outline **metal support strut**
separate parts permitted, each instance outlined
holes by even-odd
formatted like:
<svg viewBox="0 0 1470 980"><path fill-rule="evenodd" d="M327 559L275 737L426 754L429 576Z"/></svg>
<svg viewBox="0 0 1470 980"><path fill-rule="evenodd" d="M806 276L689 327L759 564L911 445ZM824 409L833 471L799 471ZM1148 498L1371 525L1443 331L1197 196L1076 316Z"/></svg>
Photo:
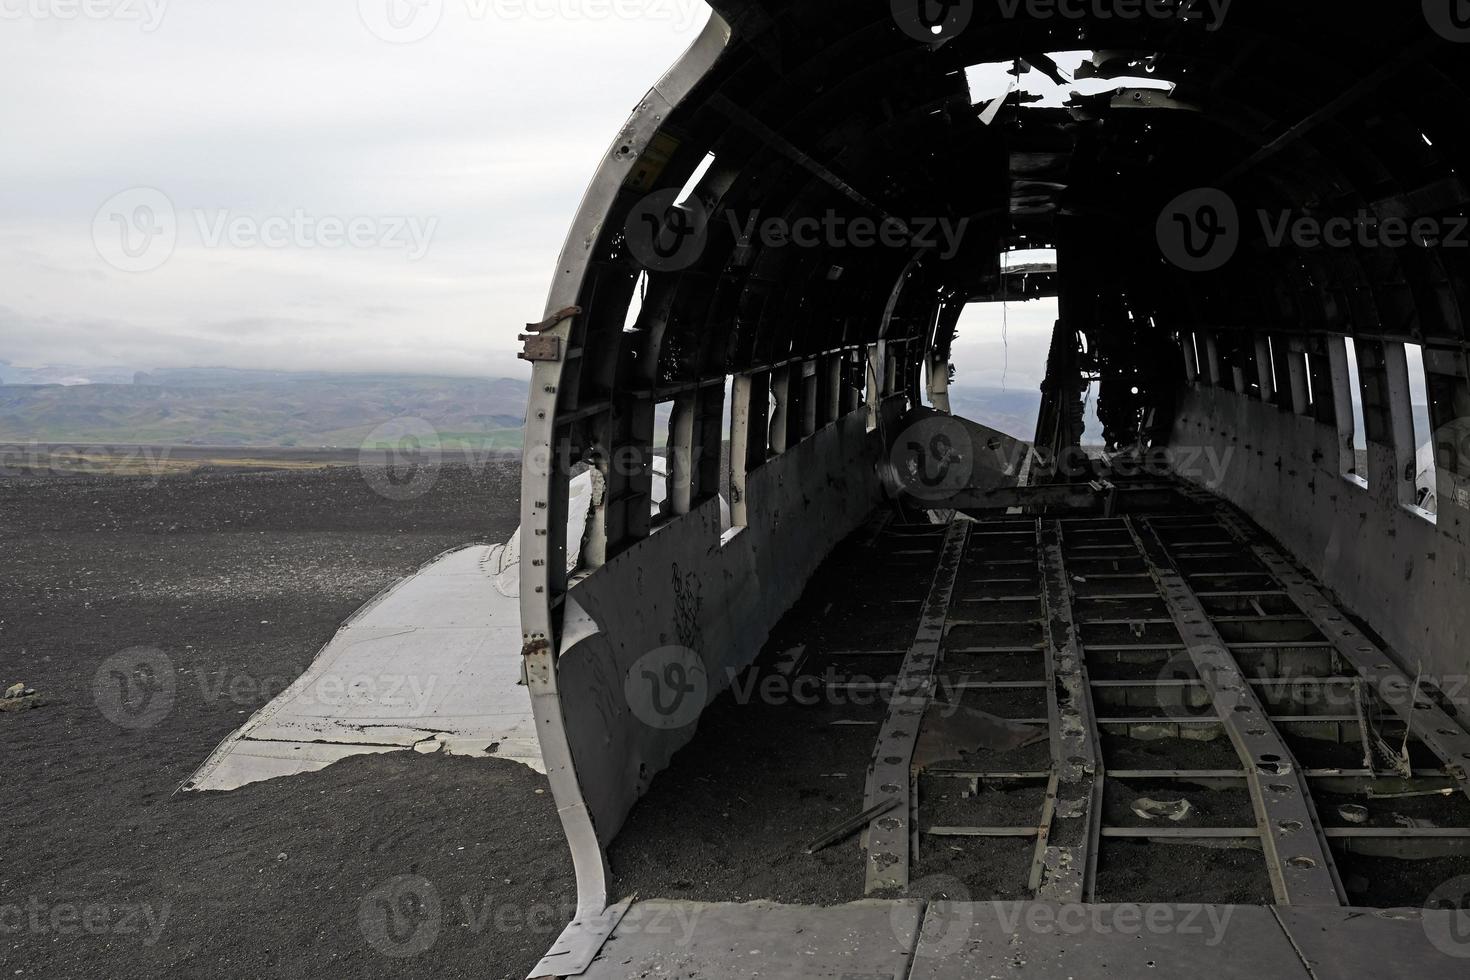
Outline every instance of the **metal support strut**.
<svg viewBox="0 0 1470 980"><path fill-rule="evenodd" d="M1088 676L1072 607L1073 593L1064 562L1062 523L1037 521L1038 549L1044 604L1043 614L1052 769L1046 811L1038 835L1036 856L1030 886L1040 900L1075 903L1091 900L1094 890L1101 820L1103 767Z"/></svg>
<svg viewBox="0 0 1470 980"><path fill-rule="evenodd" d="M935 575L912 643L900 668L869 771L864 804L865 811L895 800L896 805L869 825L866 836L866 893L908 886L911 863L911 765L921 723L934 694L934 672L939 656L958 570L968 541L971 523L963 519L950 522L943 542Z"/></svg>
<svg viewBox="0 0 1470 980"><path fill-rule="evenodd" d="M1162 539L1146 519L1136 522L1125 516L1125 524L1160 591L1197 674L1208 693L1218 717L1241 758L1258 823L1263 850L1276 901L1281 904L1340 905L1342 890L1302 771L1196 595L1174 563Z"/></svg>

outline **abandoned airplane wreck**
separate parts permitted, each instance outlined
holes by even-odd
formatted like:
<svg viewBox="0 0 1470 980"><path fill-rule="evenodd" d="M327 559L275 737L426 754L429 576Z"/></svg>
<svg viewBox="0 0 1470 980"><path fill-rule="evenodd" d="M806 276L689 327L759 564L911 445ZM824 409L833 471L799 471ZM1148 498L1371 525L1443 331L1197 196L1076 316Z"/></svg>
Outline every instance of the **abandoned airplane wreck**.
<svg viewBox="0 0 1470 980"><path fill-rule="evenodd" d="M519 547L522 656L539 743L577 869L579 912L533 976L863 977L1227 975L1294 978L1464 976L1470 956L1470 699L1470 372L1467 368L1466 130L1470 30L1447 3L1031 4L718 0L706 32L640 103L602 161L567 239L544 318L522 337L532 369ZM966 303L1054 296L1058 311L1034 441L1023 443L950 413L951 341ZM1084 446L1084 392L1095 391L1102 446ZM971 83L986 71L1009 80L987 96ZM1428 410L1416 412L1411 372L1421 372ZM655 499L653 457L668 463ZM591 468L591 494L568 491Z"/></svg>

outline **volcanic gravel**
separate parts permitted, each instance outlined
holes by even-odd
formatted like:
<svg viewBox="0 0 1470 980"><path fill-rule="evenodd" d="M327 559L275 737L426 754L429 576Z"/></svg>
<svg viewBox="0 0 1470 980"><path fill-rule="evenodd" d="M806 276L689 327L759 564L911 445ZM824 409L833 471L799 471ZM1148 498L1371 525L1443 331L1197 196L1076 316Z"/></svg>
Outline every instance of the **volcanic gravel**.
<svg viewBox="0 0 1470 980"><path fill-rule="evenodd" d="M516 526L519 468L500 460L478 470L446 465L423 496L398 501L375 492L366 473L350 468L245 475L209 473L160 480L99 478L0 481L0 687L21 681L38 692L35 709L0 712L0 966L5 977L523 977L552 943L574 908L575 883L546 779L512 762L401 754L357 757L315 773L254 784L229 794L174 793L223 738L303 671L345 618L378 592L444 551L474 541L503 541ZM112 721L108 657L134 647L157 648L172 667L173 705L152 727L136 729Z"/></svg>

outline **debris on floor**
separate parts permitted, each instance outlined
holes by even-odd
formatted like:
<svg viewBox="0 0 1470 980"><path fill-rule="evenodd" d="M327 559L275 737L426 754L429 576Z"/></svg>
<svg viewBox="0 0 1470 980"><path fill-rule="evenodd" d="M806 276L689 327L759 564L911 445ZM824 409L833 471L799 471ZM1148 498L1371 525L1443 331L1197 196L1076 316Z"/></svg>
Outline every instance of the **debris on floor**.
<svg viewBox="0 0 1470 980"><path fill-rule="evenodd" d="M814 854L826 847L850 836L896 807L899 801L895 799L888 799L861 813L847 819L824 833L805 848L807 854Z"/></svg>
<svg viewBox="0 0 1470 980"><path fill-rule="evenodd" d="M960 759L982 751L1003 753L1047 740L1050 735L1046 727L1009 720L982 711L949 705L932 706L924 720L915 752L915 766L921 768L932 763Z"/></svg>
<svg viewBox="0 0 1470 980"><path fill-rule="evenodd" d="M1194 808L1188 799L1169 801L1159 801L1142 796L1133 803L1132 810L1139 817L1146 820L1165 819L1175 822L1180 822L1188 818Z"/></svg>
<svg viewBox="0 0 1470 980"><path fill-rule="evenodd" d="M1428 829L1435 828L1437 825L1433 820L1422 817L1415 817L1394 813L1392 816L1394 821L1397 826L1414 829Z"/></svg>

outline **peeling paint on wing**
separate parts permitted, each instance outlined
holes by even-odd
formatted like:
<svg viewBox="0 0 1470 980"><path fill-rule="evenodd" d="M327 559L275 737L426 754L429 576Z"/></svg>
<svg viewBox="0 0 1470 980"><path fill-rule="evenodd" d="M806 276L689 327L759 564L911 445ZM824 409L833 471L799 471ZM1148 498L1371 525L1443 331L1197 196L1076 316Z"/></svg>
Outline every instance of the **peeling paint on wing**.
<svg viewBox="0 0 1470 980"><path fill-rule="evenodd" d="M258 781L315 770L353 755L396 751L510 758L539 770L543 769L528 697L520 685L521 643L515 588L519 585L515 539L507 546L473 546L447 553L386 591L349 619L300 678L222 743L183 788L187 790L229 790Z"/></svg>

